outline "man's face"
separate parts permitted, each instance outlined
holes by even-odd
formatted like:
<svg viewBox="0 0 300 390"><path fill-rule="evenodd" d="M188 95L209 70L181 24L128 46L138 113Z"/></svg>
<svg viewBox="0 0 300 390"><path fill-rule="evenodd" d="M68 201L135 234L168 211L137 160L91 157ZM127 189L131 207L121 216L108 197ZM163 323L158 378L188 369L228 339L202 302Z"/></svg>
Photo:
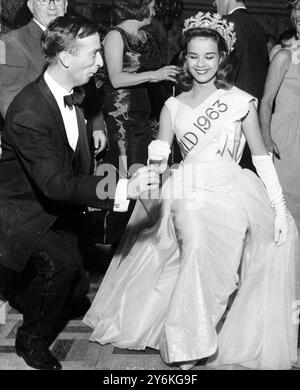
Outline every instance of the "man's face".
<svg viewBox="0 0 300 390"><path fill-rule="evenodd" d="M67 8L68 0L62 0L57 2L48 0L46 1L32 0L28 0L27 5L36 20L43 25L47 27L50 22L56 18L60 16L64 16L66 12Z"/></svg>
<svg viewBox="0 0 300 390"><path fill-rule="evenodd" d="M103 61L100 52L100 38L98 33L89 36L81 39L76 39L76 49L74 53L68 53L68 69L70 73L72 80L73 86L80 86L86 84L89 80L97 71L99 67L103 66Z"/></svg>
<svg viewBox="0 0 300 390"><path fill-rule="evenodd" d="M229 0L215 0L214 3L217 8L217 12L221 15L227 15L228 13L228 4Z"/></svg>

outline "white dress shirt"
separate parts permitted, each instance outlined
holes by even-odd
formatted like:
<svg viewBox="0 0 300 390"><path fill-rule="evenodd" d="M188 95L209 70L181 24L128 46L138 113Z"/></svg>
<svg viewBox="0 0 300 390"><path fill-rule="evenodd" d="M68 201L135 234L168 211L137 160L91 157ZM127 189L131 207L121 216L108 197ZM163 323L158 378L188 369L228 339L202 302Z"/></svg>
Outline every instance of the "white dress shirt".
<svg viewBox="0 0 300 390"><path fill-rule="evenodd" d="M33 19L36 24L38 24L38 25L42 30L43 31L47 30L46 29L46 27L39 22L34 18Z"/></svg>
<svg viewBox="0 0 300 390"><path fill-rule="evenodd" d="M228 13L229 16L231 14L238 9L243 9L245 10L248 9L244 6L239 6L235 8Z"/></svg>
<svg viewBox="0 0 300 390"><path fill-rule="evenodd" d="M74 151L75 151L78 139L78 125L76 111L74 107L70 108L64 104L64 96L69 95L73 92L68 91L60 85L51 77L47 71L44 73L44 78L58 105L62 116L69 144Z"/></svg>
<svg viewBox="0 0 300 390"><path fill-rule="evenodd" d="M44 73L44 78L58 105L62 116L65 128L68 141L71 148L75 151L78 140L79 135L77 118L76 111L74 107L70 108L64 104L64 96L68 95L72 93L72 91L68 91L60 85L51 77L47 71ZM115 195L114 207L114 211L123 212L128 211L129 200L127 200L127 187L128 179L120 179L117 184Z"/></svg>

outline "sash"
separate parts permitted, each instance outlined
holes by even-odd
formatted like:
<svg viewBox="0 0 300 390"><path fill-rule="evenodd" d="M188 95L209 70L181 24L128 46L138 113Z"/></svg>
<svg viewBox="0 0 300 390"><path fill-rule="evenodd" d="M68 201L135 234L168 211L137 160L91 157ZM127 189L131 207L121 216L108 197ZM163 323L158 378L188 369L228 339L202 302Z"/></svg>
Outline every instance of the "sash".
<svg viewBox="0 0 300 390"><path fill-rule="evenodd" d="M253 97L242 92L238 92L234 89L227 91L220 88L214 92L195 110L191 109L192 115L188 118L184 117L184 127L188 130L182 135L177 136L179 146L184 156L190 155L195 152L199 153L205 149L219 134L219 151L222 155L226 147L227 147L233 155L235 139L235 121L242 119L249 111L249 102Z"/></svg>

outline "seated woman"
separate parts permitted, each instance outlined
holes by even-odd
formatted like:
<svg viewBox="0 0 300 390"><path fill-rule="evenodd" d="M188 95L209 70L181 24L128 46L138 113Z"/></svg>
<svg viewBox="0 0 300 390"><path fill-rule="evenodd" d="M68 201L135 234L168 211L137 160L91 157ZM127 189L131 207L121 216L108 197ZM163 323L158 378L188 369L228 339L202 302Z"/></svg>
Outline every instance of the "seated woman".
<svg viewBox="0 0 300 390"><path fill-rule="evenodd" d="M93 328L90 340L103 344L110 343L121 348L142 349L149 347L158 349L165 363L178 363L182 369L192 368L200 359L209 358L210 366L225 368L237 365L255 369L289 369L297 359L297 321L293 307L296 297L295 264L299 259L297 251L299 240L294 221L287 210L275 169L261 136L254 97L233 86L232 66L229 53L233 50L235 39L233 24L226 22L218 14L200 13L184 22L182 57L184 63L180 80L185 92L167 100L161 114L158 139L149 145L149 162L161 160L160 169L164 167L174 135L181 146L184 161L162 185L160 199L139 199L127 228L127 233L117 251L84 322ZM238 165L246 139L249 144L255 166L260 177ZM222 319L230 297L239 284L238 291L222 326Z"/></svg>

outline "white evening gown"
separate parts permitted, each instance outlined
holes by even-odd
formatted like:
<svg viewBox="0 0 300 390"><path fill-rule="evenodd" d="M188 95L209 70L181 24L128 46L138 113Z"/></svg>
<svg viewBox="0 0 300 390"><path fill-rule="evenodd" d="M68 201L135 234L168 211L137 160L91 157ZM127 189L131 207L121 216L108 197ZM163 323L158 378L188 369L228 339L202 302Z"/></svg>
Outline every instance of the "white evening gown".
<svg viewBox="0 0 300 390"><path fill-rule="evenodd" d="M184 161L163 186L160 199L138 201L129 223L124 237L112 261L91 307L84 318L85 323L94 329L89 340L103 344L110 343L121 348L136 349L152 348L159 349L163 360L168 363L187 361L209 357L209 366L221 368L233 368L237 365L257 369L289 369L297 359L297 317L295 312L296 288L295 268L299 260L298 247L298 234L294 221L289 214L290 231L284 244L278 247L273 242L274 213L263 183L255 174L237 164L245 142L241 129L241 119L249 112L249 102L254 98L233 86L231 91L217 90L215 103L233 105L222 118L221 124L223 128L200 153L196 148L185 155ZM179 141L190 127L190 120L197 111L181 103L174 97L165 102L172 115L175 134ZM238 291L222 327L220 321L226 309L229 297L238 287ZM172 190L183 191L188 188L193 191L194 198L175 196ZM191 180L193 174L199 180ZM218 335L215 327L221 328Z"/></svg>

